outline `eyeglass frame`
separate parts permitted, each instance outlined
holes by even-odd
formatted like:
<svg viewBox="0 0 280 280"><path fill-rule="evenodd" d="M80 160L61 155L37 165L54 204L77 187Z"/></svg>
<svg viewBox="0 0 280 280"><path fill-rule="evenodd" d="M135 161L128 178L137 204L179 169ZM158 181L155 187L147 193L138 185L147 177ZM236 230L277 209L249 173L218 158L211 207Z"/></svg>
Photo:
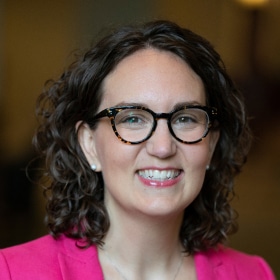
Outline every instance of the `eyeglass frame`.
<svg viewBox="0 0 280 280"><path fill-rule="evenodd" d="M110 120L112 128L115 134L120 141L126 144L136 145L144 142L151 138L157 127L157 123L159 119L166 119L169 131L174 138L178 141L185 144L194 144L199 142L207 136L212 126L214 121L217 117L218 113L216 108L212 107L196 105L188 105L177 108L168 113L156 113L150 109L143 106L137 106L130 105L126 106L122 106L110 107L103 110L98 113L94 116L87 122L92 128L96 121L104 117L108 117ZM153 118L153 124L150 133L143 139L139 141L133 142L123 139L116 129L115 120L116 115L120 112L127 109L143 110L151 114ZM199 109L203 111L207 114L208 118L208 124L204 133L200 139L193 141L185 141L177 137L172 128L171 121L173 115L177 112L183 110L187 109Z"/></svg>

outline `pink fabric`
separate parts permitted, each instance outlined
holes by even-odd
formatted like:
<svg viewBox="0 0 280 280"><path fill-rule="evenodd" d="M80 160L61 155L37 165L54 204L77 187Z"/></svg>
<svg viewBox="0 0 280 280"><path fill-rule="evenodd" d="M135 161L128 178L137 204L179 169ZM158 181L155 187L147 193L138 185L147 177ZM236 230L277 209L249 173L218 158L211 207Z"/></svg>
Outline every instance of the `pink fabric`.
<svg viewBox="0 0 280 280"><path fill-rule="evenodd" d="M265 261L261 257L248 255L243 253L226 247L221 246L216 250L212 249L207 252L197 253L195 256L195 261L198 279L199 280L257 280L276 280L276 279L271 269Z"/></svg>
<svg viewBox="0 0 280 280"><path fill-rule="evenodd" d="M0 280L7 280L74 280L88 280L86 279L103 280L103 275L98 259L96 247L91 247L87 249L80 249L76 247L74 240L67 238L63 236L57 240L55 240L50 236L46 236L34 241L21 245L2 250L0 252Z"/></svg>
<svg viewBox="0 0 280 280"><path fill-rule="evenodd" d="M98 255L95 247L91 247L87 249L80 249L76 247L74 240L63 236L56 240L49 236L45 236L41 238L28 243L5 249L0 251L0 280L75 280L80 279L84 280L88 279L99 280L103 279L102 269L98 260ZM246 280L250 279L259 280L275 280L272 271L262 258L254 256L250 256L228 248L220 247L217 251L213 250L195 255L195 261L198 278L198 280Z"/></svg>

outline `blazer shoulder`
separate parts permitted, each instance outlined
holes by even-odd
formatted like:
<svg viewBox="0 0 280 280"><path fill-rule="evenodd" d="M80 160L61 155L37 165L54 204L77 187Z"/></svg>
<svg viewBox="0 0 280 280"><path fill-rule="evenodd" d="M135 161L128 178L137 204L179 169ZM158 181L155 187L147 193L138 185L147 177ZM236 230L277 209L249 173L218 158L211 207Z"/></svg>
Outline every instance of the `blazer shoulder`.
<svg viewBox="0 0 280 280"><path fill-rule="evenodd" d="M240 251L228 247L220 246L216 249L213 249L206 252L207 257L211 263L215 265L218 268L227 270L228 272L231 271L236 277L236 279L244 280L248 279L263 280L276 280L276 279L270 267L266 261L262 257L254 255L250 255ZM231 279L230 277L225 279Z"/></svg>
<svg viewBox="0 0 280 280"><path fill-rule="evenodd" d="M32 241L0 250L0 279L6 280L11 279L24 279L25 271L29 271L31 276L34 273L36 276L36 271L40 271L43 275L44 272L55 279L58 279L55 271L59 271L54 269L48 269L48 267L56 266L55 261L55 257L58 247L55 241L52 237L48 235ZM36 279L31 277L25 279Z"/></svg>
<svg viewBox="0 0 280 280"><path fill-rule="evenodd" d="M0 250L1 254L2 254L9 257L9 258L13 258L17 256L26 255L24 256L32 257L32 256L36 258L38 257L42 257L41 254L43 255L47 252L49 253L53 253L57 250L59 246L54 238L49 235L47 235L40 238L21 244L10 247L3 249Z"/></svg>
<svg viewBox="0 0 280 280"><path fill-rule="evenodd" d="M30 279L28 280L63 279L62 275L64 275L70 271L77 274L80 268L86 268L91 269L91 267L87 264L90 259L92 267L93 265L100 275L100 267L98 261L97 249L93 246L87 249L81 249L76 246L76 240L62 236L56 239L49 235L45 236L29 242L8 248L0 250L0 280L8 280L12 279L21 280Z"/></svg>

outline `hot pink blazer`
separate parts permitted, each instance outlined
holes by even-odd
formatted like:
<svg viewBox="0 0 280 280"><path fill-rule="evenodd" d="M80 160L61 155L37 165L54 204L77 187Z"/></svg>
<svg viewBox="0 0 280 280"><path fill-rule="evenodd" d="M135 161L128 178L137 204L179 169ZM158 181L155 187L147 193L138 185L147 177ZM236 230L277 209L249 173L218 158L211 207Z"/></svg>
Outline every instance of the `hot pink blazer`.
<svg viewBox="0 0 280 280"><path fill-rule="evenodd" d="M87 280L88 279L99 280L103 280L102 270L99 262L96 248L92 247L82 250L76 247L74 240L63 236L56 240L48 235L28 243L1 250L0 251L0 280L7 280L80 280L78 279ZM195 263L197 272L198 280L247 280L251 279L258 280L276 280L272 272L268 265L262 258L255 256L250 256L245 254L228 248L220 247L218 251L212 250L202 253L195 254Z"/></svg>

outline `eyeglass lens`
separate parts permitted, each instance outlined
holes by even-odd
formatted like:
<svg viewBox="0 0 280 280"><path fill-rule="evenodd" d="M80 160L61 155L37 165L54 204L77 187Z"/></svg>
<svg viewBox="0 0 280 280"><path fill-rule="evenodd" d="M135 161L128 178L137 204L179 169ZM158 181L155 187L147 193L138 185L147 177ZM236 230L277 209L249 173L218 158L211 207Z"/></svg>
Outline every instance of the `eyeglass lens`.
<svg viewBox="0 0 280 280"><path fill-rule="evenodd" d="M126 141L132 142L136 142L141 141L147 138L152 132L154 128L155 124L155 119L153 115L148 111L141 109L123 109L118 112L115 117L114 123L117 131L121 138ZM202 138L206 133L208 129L209 119L207 114L204 110L197 108L187 108L174 112L169 120L169 127L177 138L183 141L190 142L196 141Z"/></svg>

